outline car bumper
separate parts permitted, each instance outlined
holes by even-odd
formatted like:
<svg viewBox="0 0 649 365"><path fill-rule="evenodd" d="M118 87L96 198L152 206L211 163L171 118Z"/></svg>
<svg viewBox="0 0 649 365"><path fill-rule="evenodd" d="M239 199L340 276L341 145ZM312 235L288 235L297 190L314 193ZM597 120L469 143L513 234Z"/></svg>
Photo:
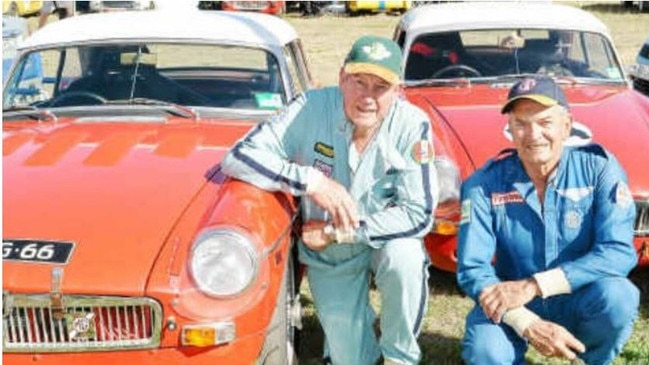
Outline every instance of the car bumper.
<svg viewBox="0 0 649 365"><path fill-rule="evenodd" d="M240 339L226 345L215 347L191 347L163 348L144 350L114 351L98 352L56 353L29 354L25 353L3 353L2 362L6 365L33 364L54 365L67 364L71 365L78 364L106 365L121 364L156 365L161 364L237 364L248 365L253 364L259 355L262 341L260 337L255 336Z"/></svg>

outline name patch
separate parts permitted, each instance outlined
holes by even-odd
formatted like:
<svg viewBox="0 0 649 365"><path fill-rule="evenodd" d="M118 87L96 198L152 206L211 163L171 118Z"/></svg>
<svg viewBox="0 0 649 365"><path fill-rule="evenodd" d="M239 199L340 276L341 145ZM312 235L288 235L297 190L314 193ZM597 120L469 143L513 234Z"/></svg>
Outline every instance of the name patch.
<svg viewBox="0 0 649 365"><path fill-rule="evenodd" d="M513 192L501 193L493 193L491 197L492 202L492 206L497 206L512 203L523 203L524 199L523 198L518 191L511 191Z"/></svg>

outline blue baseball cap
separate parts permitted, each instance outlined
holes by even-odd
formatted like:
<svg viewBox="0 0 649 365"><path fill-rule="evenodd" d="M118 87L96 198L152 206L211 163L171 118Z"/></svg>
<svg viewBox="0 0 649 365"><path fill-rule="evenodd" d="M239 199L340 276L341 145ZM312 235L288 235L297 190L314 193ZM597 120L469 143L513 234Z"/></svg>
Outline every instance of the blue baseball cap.
<svg viewBox="0 0 649 365"><path fill-rule="evenodd" d="M552 77L541 75L528 77L519 81L513 85L509 92L507 101L501 110L502 114L508 113L511 109L515 101L522 99L529 99L546 106L560 105L569 110L569 107L564 92L555 82Z"/></svg>

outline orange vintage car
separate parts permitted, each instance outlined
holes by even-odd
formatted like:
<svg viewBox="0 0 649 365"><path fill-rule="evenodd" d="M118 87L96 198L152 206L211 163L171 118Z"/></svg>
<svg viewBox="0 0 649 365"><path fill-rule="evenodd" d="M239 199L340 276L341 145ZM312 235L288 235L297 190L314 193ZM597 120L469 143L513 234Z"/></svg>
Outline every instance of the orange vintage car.
<svg viewBox="0 0 649 365"><path fill-rule="evenodd" d="M580 145L595 141L614 153L627 172L637 214L634 229L634 242L637 252L639 266L649 266L649 99L632 88L605 24L587 11L568 5L526 2L491 3L475 2L452 2L418 6L407 12L395 27L394 38L404 50L405 96L428 113L432 122L437 154L436 165L440 181L440 201L437 210L434 231L424 239L433 265L442 270L452 271L456 270L456 234L460 216L459 187L462 181L500 151L513 146L505 117L500 112L512 84L532 74L544 74L553 77L564 90L574 118L573 129L567 144Z"/></svg>
<svg viewBox="0 0 649 365"><path fill-rule="evenodd" d="M262 14L192 11L174 13L161 11L92 14L62 20L37 31L21 45L3 91L3 364L295 364L295 329L300 320L297 274L291 243L295 205L291 196L266 192L226 177L220 171L219 162L229 148L259 121L273 115L299 92L312 86L300 41L293 27L279 18ZM42 70L41 77L25 76L36 63Z"/></svg>

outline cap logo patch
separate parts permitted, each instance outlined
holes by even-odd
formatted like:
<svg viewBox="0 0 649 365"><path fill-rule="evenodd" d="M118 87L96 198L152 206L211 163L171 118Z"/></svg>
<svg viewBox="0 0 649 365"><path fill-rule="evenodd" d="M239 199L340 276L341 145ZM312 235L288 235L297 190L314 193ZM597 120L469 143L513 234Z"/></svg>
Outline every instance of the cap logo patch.
<svg viewBox="0 0 649 365"><path fill-rule="evenodd" d="M370 59L378 61L391 57L390 51L380 42L376 42L371 45L362 47L363 52L367 54Z"/></svg>
<svg viewBox="0 0 649 365"><path fill-rule="evenodd" d="M528 78L521 81L518 86L518 90L522 92L527 92L533 89L536 85L536 80L532 78Z"/></svg>

